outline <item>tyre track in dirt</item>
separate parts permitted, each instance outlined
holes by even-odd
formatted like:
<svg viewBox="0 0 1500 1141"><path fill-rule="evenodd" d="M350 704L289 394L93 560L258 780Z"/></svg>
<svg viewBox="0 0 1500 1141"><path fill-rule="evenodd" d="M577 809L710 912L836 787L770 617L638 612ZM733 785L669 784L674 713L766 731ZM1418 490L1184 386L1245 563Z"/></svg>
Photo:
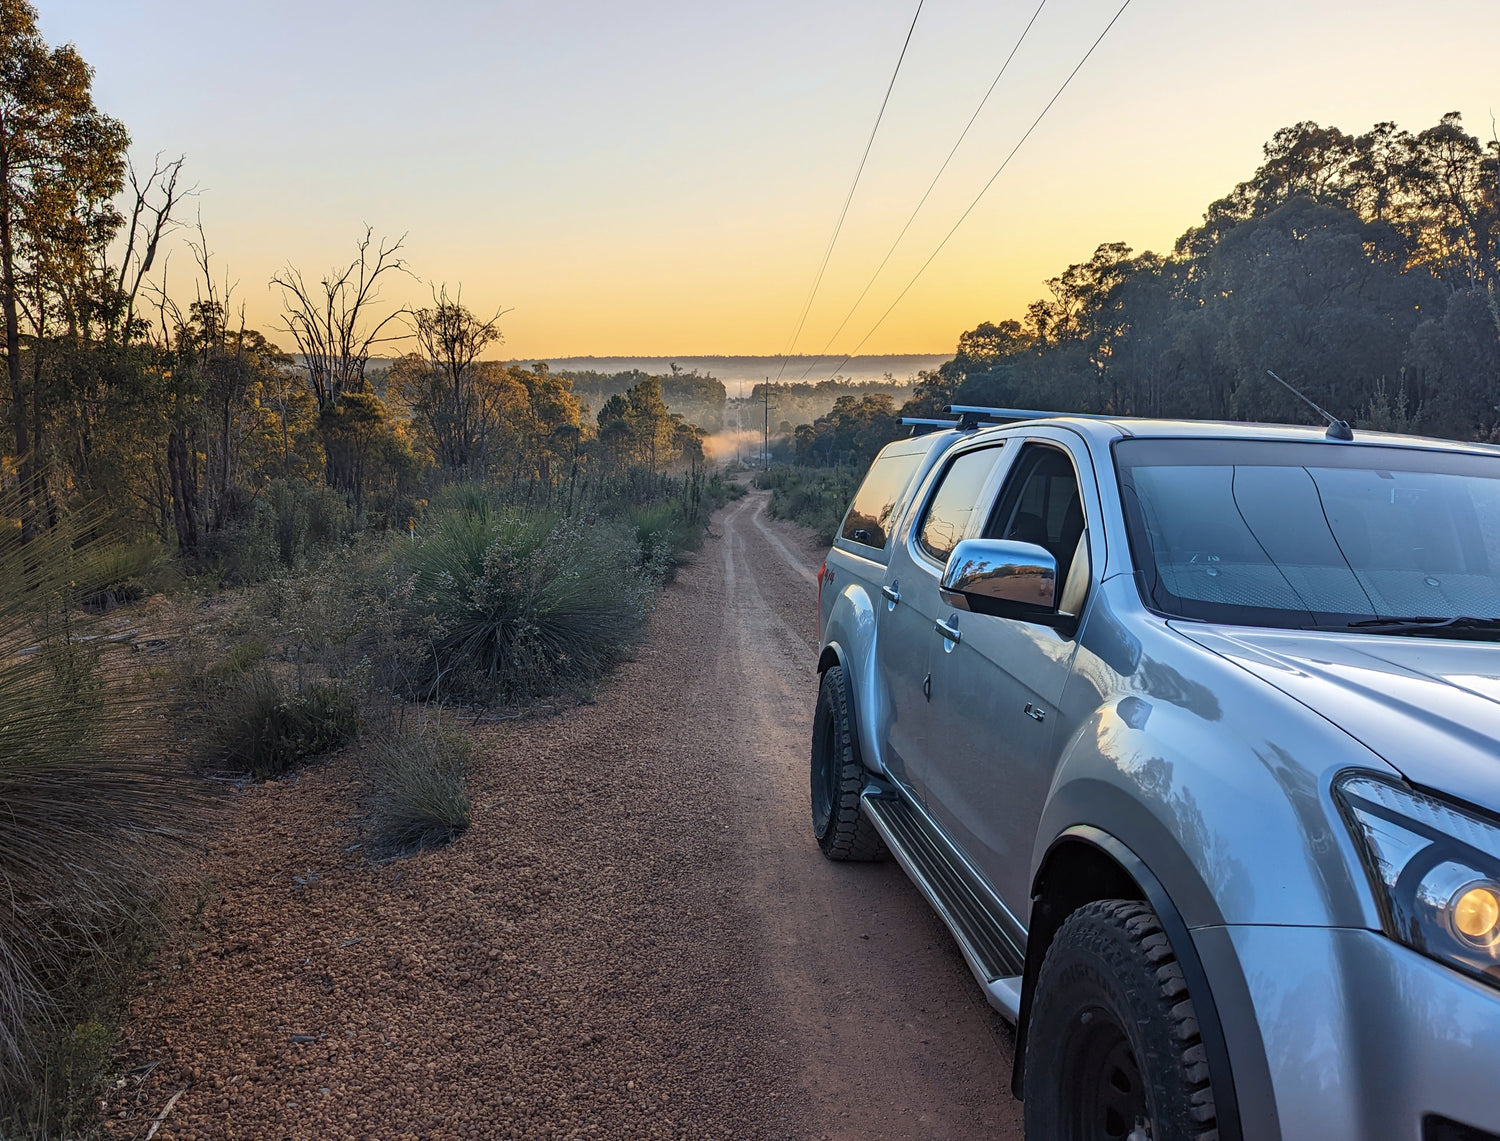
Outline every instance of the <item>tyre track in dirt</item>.
<svg viewBox="0 0 1500 1141"><path fill-rule="evenodd" d="M201 874L210 888L196 921L165 949L127 1024L122 1086L105 1099L105 1136L139 1138L179 1091L158 1138L455 1138L890 1139L1020 1138L1019 1107L1008 1095L1010 1033L985 1004L948 934L895 865L832 865L819 854L808 827L807 754L815 686L814 555L803 532L765 517L767 497L757 492L721 511L702 550L664 595L636 658L620 667L589 704L474 730L474 826L452 847L388 865L367 862L356 756L343 755L285 780L236 792L229 823L204 854Z"/></svg>

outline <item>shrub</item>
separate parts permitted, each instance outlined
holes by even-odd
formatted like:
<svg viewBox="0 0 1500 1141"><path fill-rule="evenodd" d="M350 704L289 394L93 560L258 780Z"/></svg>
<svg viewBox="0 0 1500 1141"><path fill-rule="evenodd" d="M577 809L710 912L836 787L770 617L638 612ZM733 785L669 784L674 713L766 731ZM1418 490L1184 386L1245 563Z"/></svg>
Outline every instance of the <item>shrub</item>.
<svg viewBox="0 0 1500 1141"><path fill-rule="evenodd" d="M673 568L681 564L685 555L701 546L704 528L696 521L691 521L680 503L674 500L631 508L627 516L636 536L643 565Z"/></svg>
<svg viewBox="0 0 1500 1141"><path fill-rule="evenodd" d="M242 604L225 627L237 635L268 635L276 642L278 655L316 668L314 672L387 691L409 692L415 688L414 678L425 674L428 629L410 618L411 571L392 556L392 548L410 548L407 537L367 535L293 571L282 572L243 595Z"/></svg>
<svg viewBox="0 0 1500 1141"><path fill-rule="evenodd" d="M349 688L340 682L328 680L310 682L301 688L296 700L296 706L303 721L304 755L308 757L321 755L352 741L358 734L360 722L356 700Z"/></svg>
<svg viewBox="0 0 1500 1141"><path fill-rule="evenodd" d="M450 843L470 826L471 803L464 776L471 748L462 732L433 722L417 728L399 730L369 751L365 770L378 850L397 856Z"/></svg>
<svg viewBox="0 0 1500 1141"><path fill-rule="evenodd" d="M863 478L865 468L817 468L778 466L758 474L754 482L758 488L772 490L769 512L774 517L789 520L813 529L822 541L831 543L853 496Z"/></svg>
<svg viewBox="0 0 1500 1141"><path fill-rule="evenodd" d="M233 586L263 582L279 572L293 568L348 541L359 531L359 521L343 495L334 489L293 479L277 479L253 499L241 489L227 502L215 526L199 538L198 568L209 571L223 584Z"/></svg>
<svg viewBox="0 0 1500 1141"><path fill-rule="evenodd" d="M414 586L405 602L411 622L431 621L429 665L418 687L420 697L487 701L522 701L590 683L623 655L641 631L658 574L642 564L636 533L616 523L586 523L506 510L477 497L458 506L445 509L409 554Z"/></svg>
<svg viewBox="0 0 1500 1141"><path fill-rule="evenodd" d="M278 479L271 482L258 506L256 526L271 538L281 565L287 568L294 567L307 558L348 540L356 531L354 514L344 496L334 489L297 480Z"/></svg>
<svg viewBox="0 0 1500 1141"><path fill-rule="evenodd" d="M334 681L315 681L290 689L262 665L249 670L232 683L218 702L213 735L213 759L225 771L249 773L262 779L278 776L306 761L346 744L357 735L359 724L357 704L346 686Z"/></svg>
<svg viewBox="0 0 1500 1141"><path fill-rule="evenodd" d="M80 599L84 605L93 610L109 610L121 604L140 600L152 593L163 577L168 563L168 553L164 547L151 539L132 543L102 544L90 560L93 570L93 583Z"/></svg>
<svg viewBox="0 0 1500 1141"><path fill-rule="evenodd" d="M263 638L251 637L233 644L221 660L204 669L202 673L202 684L195 687L202 697L217 697L224 687L235 685L248 673L261 664L270 646Z"/></svg>

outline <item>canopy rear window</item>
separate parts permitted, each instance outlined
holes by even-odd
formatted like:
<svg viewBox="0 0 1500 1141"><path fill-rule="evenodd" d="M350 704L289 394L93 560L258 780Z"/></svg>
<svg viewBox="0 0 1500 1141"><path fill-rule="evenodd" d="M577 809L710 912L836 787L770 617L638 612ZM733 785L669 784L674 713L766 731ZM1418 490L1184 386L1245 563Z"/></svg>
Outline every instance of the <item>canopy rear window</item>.
<svg viewBox="0 0 1500 1141"><path fill-rule="evenodd" d="M840 537L862 545L882 549L886 546L893 517L910 480L922 461L924 452L902 454L883 454L875 460L855 496L843 523Z"/></svg>

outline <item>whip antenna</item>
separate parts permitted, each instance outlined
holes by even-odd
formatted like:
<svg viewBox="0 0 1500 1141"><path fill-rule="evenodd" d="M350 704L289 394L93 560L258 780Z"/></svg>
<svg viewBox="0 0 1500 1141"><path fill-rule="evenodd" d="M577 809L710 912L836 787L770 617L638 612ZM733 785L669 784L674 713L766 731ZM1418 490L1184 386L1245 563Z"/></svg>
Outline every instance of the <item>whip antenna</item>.
<svg viewBox="0 0 1500 1141"><path fill-rule="evenodd" d="M1343 441L1352 441L1354 438L1352 429L1348 422L1332 415L1274 372L1268 369L1267 374L1310 407L1327 421L1326 438Z"/></svg>

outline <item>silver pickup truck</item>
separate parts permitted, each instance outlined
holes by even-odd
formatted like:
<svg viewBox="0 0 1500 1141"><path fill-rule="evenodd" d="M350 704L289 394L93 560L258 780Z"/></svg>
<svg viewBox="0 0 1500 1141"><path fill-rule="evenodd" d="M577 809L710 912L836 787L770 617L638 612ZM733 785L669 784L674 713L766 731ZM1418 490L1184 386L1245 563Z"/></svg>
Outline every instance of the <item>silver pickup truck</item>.
<svg viewBox="0 0 1500 1141"><path fill-rule="evenodd" d="M1500 449L1404 437L1265 426L1061 417L934 432L890 445L874 461L819 575L820 679L810 765L816 841L834 861L895 857L947 923L990 1002L1018 1027L1013 1084L1032 1140L1493 1141L1500 1138Z"/></svg>

